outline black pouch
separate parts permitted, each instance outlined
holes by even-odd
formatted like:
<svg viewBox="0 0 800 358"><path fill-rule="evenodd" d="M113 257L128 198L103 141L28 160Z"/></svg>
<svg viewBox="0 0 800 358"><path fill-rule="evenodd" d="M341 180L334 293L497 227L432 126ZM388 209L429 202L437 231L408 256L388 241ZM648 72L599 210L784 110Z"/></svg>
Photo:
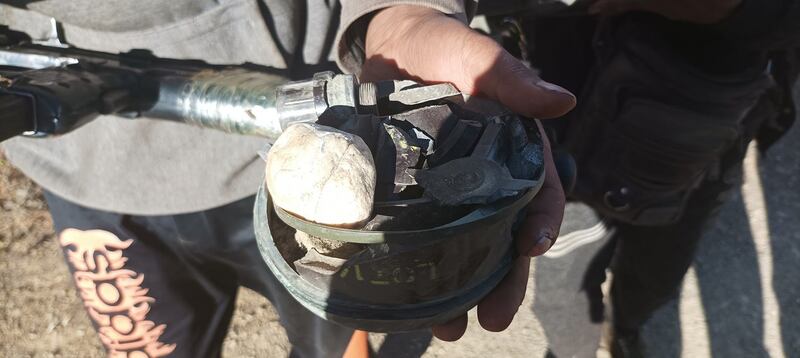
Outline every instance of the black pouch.
<svg viewBox="0 0 800 358"><path fill-rule="evenodd" d="M601 27L597 32L595 52L597 56L596 66L583 90L582 103L573 115L565 140L566 146L575 157L578 168L577 182L572 195L590 205L607 217L627 223L650 226L672 224L680 218L690 194L709 173L713 172L719 159L741 136L743 119L772 82L765 68L753 68L733 73L711 74L689 64L680 56L654 41L646 41L628 29Z"/></svg>

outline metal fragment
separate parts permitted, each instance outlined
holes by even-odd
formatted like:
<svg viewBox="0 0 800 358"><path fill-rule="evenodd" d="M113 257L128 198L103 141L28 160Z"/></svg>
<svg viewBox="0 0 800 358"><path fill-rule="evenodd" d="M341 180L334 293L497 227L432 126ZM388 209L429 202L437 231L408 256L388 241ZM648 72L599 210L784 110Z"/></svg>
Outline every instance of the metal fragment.
<svg viewBox="0 0 800 358"><path fill-rule="evenodd" d="M437 143L436 149L432 155L428 157L428 166L434 167L451 160L467 156L475 145L481 135L482 126L479 122L468 120L459 120L454 127L441 143Z"/></svg>
<svg viewBox="0 0 800 358"><path fill-rule="evenodd" d="M452 99L456 98L461 99L461 93L451 84L445 82L440 84L416 87L406 89L389 94L388 99L391 104L400 105L403 107L413 107L425 104L436 104L441 101L448 99Z"/></svg>
<svg viewBox="0 0 800 358"><path fill-rule="evenodd" d="M453 206L463 204L482 204L491 202L503 197L513 196L524 190L535 186L537 182L529 180L514 179L507 170L497 163L490 160L474 157L467 157L451 161L429 170L417 172L416 180L425 190L425 195L431 197L445 205Z"/></svg>

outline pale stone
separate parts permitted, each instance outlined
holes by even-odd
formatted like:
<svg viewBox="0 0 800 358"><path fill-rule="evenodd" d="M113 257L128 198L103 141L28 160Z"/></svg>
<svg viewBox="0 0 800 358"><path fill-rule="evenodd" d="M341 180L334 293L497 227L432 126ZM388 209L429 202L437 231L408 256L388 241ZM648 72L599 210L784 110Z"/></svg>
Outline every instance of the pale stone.
<svg viewBox="0 0 800 358"><path fill-rule="evenodd" d="M321 254L327 256L346 259L363 250L365 245L358 244L334 240L320 238L312 236L300 231L296 231L294 238L299 245L306 250L314 249Z"/></svg>
<svg viewBox="0 0 800 358"><path fill-rule="evenodd" d="M360 137L329 127L313 124L297 124L289 127L273 145L267 156L266 175L267 187L275 205L287 211L311 221L321 224L344 227L360 227L368 221L372 211L376 179L375 167L370 150Z"/></svg>

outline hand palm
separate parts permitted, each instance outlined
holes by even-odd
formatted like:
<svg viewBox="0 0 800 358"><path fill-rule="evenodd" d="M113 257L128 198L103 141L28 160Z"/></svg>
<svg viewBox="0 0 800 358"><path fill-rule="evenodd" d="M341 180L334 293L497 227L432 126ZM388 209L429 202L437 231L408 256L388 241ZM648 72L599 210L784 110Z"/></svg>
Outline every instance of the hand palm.
<svg viewBox="0 0 800 358"><path fill-rule="evenodd" d="M451 82L465 93L484 96L498 101L513 111L529 117L549 118L561 116L575 106L575 97L561 87L542 81L533 70L529 69L490 39L473 31L462 23L434 10L415 6L398 6L383 10L374 16L369 26L366 42L366 61L362 68L361 79L369 81L394 78L406 78L428 83L434 82ZM509 325L524 297L528 276L530 257L541 255L548 250L557 237L563 213L565 199L551 156L549 145L545 145L545 160L546 179L543 187L528 207L527 216L517 235L517 250L522 254L515 262L511 271L497 287L478 304L478 320L484 328L491 331L502 331ZM434 334L442 340L457 340L466 330L467 321L466 314L448 323L433 328Z"/></svg>

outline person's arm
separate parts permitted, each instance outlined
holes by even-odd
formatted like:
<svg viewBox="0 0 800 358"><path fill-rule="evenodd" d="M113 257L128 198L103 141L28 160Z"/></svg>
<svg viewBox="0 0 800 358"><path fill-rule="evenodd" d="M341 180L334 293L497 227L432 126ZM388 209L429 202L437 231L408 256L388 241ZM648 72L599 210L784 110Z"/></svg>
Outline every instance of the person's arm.
<svg viewBox="0 0 800 358"><path fill-rule="evenodd" d="M542 81L534 71L524 65L491 39L472 30L465 24L469 8L457 1L414 1L415 5L387 6L404 1L351 1L343 1L343 22L338 44L339 64L343 69L360 74L361 79L373 81L383 79L408 78L423 82L451 82L463 92L487 97L498 101L513 111L529 117L551 118L563 115L574 107L576 98L562 87ZM557 238L563 214L565 199L551 156L549 145L545 145L546 180L543 187L528 207L526 218L516 237L517 249L521 254L514 264L511 271L498 286L478 304L478 319L484 328L491 331L502 331L510 324L524 297L528 278L530 258L543 254L550 248ZM434 335L443 340L458 340L463 334L468 323L465 314L450 322L433 328Z"/></svg>

